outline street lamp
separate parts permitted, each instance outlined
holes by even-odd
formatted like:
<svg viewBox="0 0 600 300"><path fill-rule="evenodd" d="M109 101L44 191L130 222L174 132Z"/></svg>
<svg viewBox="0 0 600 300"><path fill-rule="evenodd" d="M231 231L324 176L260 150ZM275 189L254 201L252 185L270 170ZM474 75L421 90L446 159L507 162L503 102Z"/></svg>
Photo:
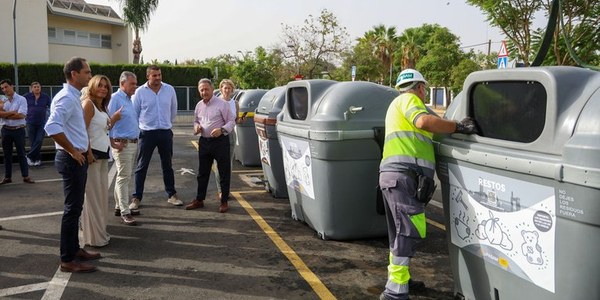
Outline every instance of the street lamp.
<svg viewBox="0 0 600 300"><path fill-rule="evenodd" d="M238 50L237 52L241 54L244 60L246 60L248 56L248 55L252 53L252 51L244 51Z"/></svg>
<svg viewBox="0 0 600 300"><path fill-rule="evenodd" d="M13 3L13 29L14 49L14 71L15 83L17 94L19 89L18 74L17 52L17 46L16 25L16 0L14 0Z"/></svg>

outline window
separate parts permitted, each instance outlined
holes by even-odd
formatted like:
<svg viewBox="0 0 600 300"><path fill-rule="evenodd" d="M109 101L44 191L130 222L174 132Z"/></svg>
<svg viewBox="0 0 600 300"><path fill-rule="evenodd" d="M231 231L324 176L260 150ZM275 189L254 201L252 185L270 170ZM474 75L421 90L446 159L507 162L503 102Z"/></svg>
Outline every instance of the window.
<svg viewBox="0 0 600 300"><path fill-rule="evenodd" d="M77 31L68 29L64 29L52 27L48 27L48 35L50 44L51 43L73 45L98 48L112 49L112 44L111 35L87 32L85 31Z"/></svg>
<svg viewBox="0 0 600 300"><path fill-rule="evenodd" d="M546 90L540 82L524 81L498 81L494 82L485 82L477 83L471 91L469 99L470 103L471 115L477 122L480 127L480 135L487 137L504 140L527 143L535 141L541 134L545 125L547 96Z"/></svg>
<svg viewBox="0 0 600 300"><path fill-rule="evenodd" d="M63 37L63 42L69 44L76 44L76 32L71 30L64 30Z"/></svg>
<svg viewBox="0 0 600 300"><path fill-rule="evenodd" d="M111 36L109 35L102 35L101 47L110 49L111 47Z"/></svg>
<svg viewBox="0 0 600 300"><path fill-rule="evenodd" d="M77 33L77 43L78 45L87 46L90 44L89 37L87 32L83 32L79 31Z"/></svg>
<svg viewBox="0 0 600 300"><path fill-rule="evenodd" d="M54 27L48 27L48 37L49 41L56 41L56 28Z"/></svg>
<svg viewBox="0 0 600 300"><path fill-rule="evenodd" d="M308 105L309 107L308 98L308 92L306 88L302 87L295 87L288 90L288 101L289 105L288 106L290 115L294 119L301 120L305 120L308 114Z"/></svg>
<svg viewBox="0 0 600 300"><path fill-rule="evenodd" d="M95 47L100 47L101 45L101 43L100 34L98 34L90 33L89 39L90 38L89 42L90 46Z"/></svg>

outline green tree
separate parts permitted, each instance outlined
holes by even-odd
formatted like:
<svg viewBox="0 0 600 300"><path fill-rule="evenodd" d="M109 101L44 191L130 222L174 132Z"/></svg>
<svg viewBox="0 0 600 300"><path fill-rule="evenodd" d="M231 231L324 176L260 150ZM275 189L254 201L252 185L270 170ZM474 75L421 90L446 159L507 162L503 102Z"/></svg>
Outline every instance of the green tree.
<svg viewBox="0 0 600 300"><path fill-rule="evenodd" d="M184 64L197 64L210 69L215 77L211 79L214 81L213 84L218 85L219 81L225 78L230 78L233 76L235 68L237 61L235 57L229 54L226 54L215 57L206 59L200 62L196 60L192 60L184 61Z"/></svg>
<svg viewBox="0 0 600 300"><path fill-rule="evenodd" d="M142 49L141 39L139 35L140 31L146 30L149 24L151 15L156 9L158 5L158 0L119 0L123 11L123 15L125 22L133 28L135 36L134 38L132 51L133 53L133 64L139 64L140 60L140 56Z"/></svg>
<svg viewBox="0 0 600 300"><path fill-rule="evenodd" d="M420 47L416 40L416 37L414 31L407 31L399 38L400 48L400 59L401 68L404 69L410 68L414 69L418 60L420 57Z"/></svg>
<svg viewBox="0 0 600 300"><path fill-rule="evenodd" d="M378 25L373 27L373 29L365 33L365 35L358 40L371 48L372 53L380 62L381 67L379 71L379 82L383 84L388 78L391 85L391 75L389 74L393 67L394 57L398 44L398 37L396 33L396 27L387 27L384 25Z"/></svg>
<svg viewBox="0 0 600 300"><path fill-rule="evenodd" d="M290 60L296 68L292 72L305 74L307 78L313 78L318 73L318 69L323 67L323 61L336 65L340 64L342 59L341 54L345 52L349 47L348 34L345 27L341 26L334 14L324 9L318 17L310 15L304 22L303 26L294 26L283 24L282 41L279 50L283 57Z"/></svg>
<svg viewBox="0 0 600 300"><path fill-rule="evenodd" d="M447 28L437 25L428 37L424 46L427 50L418 62L416 67L427 79L430 84L436 86L451 86L450 74L450 70L460 62L466 55L460 49L459 38L450 32ZM429 26L427 29L429 33Z"/></svg>
<svg viewBox="0 0 600 300"><path fill-rule="evenodd" d="M452 70L450 76L451 85L450 86L451 90L456 94L462 90L464 82L467 76L471 73L482 69L476 61L468 57L464 57Z"/></svg>
<svg viewBox="0 0 600 300"><path fill-rule="evenodd" d="M517 57L522 60L525 66L529 66L533 55L532 48L532 32L533 34L532 22L534 18L534 14L542 8L542 0L521 0L517 1L509 0L467 0L467 3L479 7L487 17L487 20L492 24L499 27L510 40L510 44L516 49L518 53ZM516 57L512 53L510 57Z"/></svg>
<svg viewBox="0 0 600 300"><path fill-rule="evenodd" d="M232 78L239 88L246 89L261 88L270 89L277 86L277 77L278 71L276 66L281 64L280 56L268 52L262 47L257 47L254 52L244 56L241 60L239 60L234 70Z"/></svg>
<svg viewBox="0 0 600 300"><path fill-rule="evenodd" d="M343 64L332 73L332 78L341 81L347 81L351 80L351 70L352 66L356 66L356 76L355 80L375 82L380 80L380 71L383 67L381 61L376 58L373 54L372 45L362 38L359 38L357 44L353 47L352 51L349 51L343 54Z"/></svg>
<svg viewBox="0 0 600 300"><path fill-rule="evenodd" d="M545 65L577 65L576 61L569 53L566 46L566 42L563 35L566 35L569 42L575 53L582 62L593 65L600 66L600 33L598 29L600 26L600 1L594 0L561 0L561 13L556 21L557 28L554 33L551 50L547 54L543 63ZM533 43L533 49L539 49L544 32L541 28L534 32ZM550 11L551 1L546 1L542 4L546 10ZM561 26L561 17L564 27Z"/></svg>

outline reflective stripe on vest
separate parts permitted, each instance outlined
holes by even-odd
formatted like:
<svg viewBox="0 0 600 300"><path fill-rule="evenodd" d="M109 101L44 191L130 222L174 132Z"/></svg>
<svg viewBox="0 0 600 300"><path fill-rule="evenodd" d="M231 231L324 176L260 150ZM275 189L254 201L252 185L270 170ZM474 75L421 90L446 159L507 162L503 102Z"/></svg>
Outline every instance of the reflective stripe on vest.
<svg viewBox="0 0 600 300"><path fill-rule="evenodd" d="M385 126L385 140L382 159L379 169L385 169L386 164L391 164L392 168L394 163L405 162L418 165L424 168L434 170L435 162L435 157L431 139L433 134L427 131L419 129L414 126L414 121L418 115L428 112L425 106L417 96L411 93L404 93L397 97L390 105L386 113Z"/></svg>

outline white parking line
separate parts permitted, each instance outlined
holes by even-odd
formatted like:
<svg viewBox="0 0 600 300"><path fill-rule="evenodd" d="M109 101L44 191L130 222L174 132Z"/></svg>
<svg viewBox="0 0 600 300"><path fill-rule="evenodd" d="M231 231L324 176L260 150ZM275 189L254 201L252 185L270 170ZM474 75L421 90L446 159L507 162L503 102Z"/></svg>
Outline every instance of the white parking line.
<svg viewBox="0 0 600 300"><path fill-rule="evenodd" d="M47 289L47 288L49 284L48 282L43 282L45 283L39 283L26 285L15 287L3 289L0 290L0 297L4 297L32 292ZM59 298L54 298L57 299Z"/></svg>
<svg viewBox="0 0 600 300"><path fill-rule="evenodd" d="M59 299L63 297L62 296L71 276L71 273L60 271L60 267L59 267L50 282L46 282L2 289L0 289L0 297L4 297L21 294L42 290L46 290L41 300ZM26 215L0 218L0 221L6 221L26 219L58 215L60 215L64 212L60 211L58 212ZM108 177L109 187L112 183L116 174L116 166L114 163L109 172ZM61 179L52 180L37 181L39 182L62 181Z"/></svg>
<svg viewBox="0 0 600 300"><path fill-rule="evenodd" d="M51 281L48 284L48 286L41 300L60 299L67 285L72 273L62 272L59 267Z"/></svg>
<svg viewBox="0 0 600 300"><path fill-rule="evenodd" d="M14 220L27 219L41 217L45 217L50 216L59 215L63 213L62 211L57 211L59 212L55 212L36 214L26 215L16 216L10 217L0 218L0 221L10 221Z"/></svg>
<svg viewBox="0 0 600 300"><path fill-rule="evenodd" d="M48 179L40 180L36 180L36 183L41 183L52 182L56 182L63 181L63 179L61 178L57 178L55 179Z"/></svg>

